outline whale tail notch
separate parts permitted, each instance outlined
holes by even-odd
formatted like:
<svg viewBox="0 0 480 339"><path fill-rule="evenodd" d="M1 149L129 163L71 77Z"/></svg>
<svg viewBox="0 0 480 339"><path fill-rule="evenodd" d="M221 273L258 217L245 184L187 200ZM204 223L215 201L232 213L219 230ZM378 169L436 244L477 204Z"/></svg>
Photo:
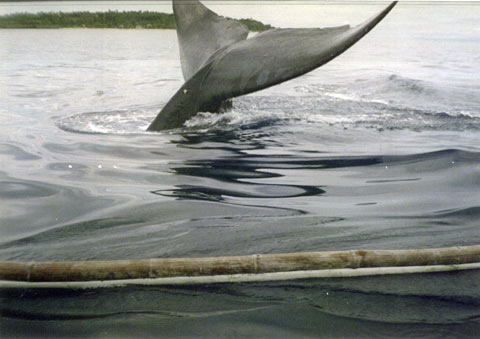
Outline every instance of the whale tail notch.
<svg viewBox="0 0 480 339"><path fill-rule="evenodd" d="M219 16L204 6L198 1L173 0L177 29L182 61L182 69L186 82L176 94L172 97L149 127L147 131L157 131L181 127L185 121L194 116L197 112L220 106L223 101L272 86L310 72L333 59L351 47L371 30L390 12L397 2L393 2L382 11L370 19L355 27L344 26L327 28L289 29L274 29L261 33L250 39L246 39L248 32L244 26L233 21Z"/></svg>

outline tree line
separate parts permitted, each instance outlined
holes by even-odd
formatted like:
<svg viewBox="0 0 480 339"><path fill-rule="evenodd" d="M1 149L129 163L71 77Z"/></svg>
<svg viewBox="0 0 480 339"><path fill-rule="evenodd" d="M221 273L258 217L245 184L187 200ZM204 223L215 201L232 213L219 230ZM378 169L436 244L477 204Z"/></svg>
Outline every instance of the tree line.
<svg viewBox="0 0 480 339"><path fill-rule="evenodd" d="M18 13L0 16L0 28L125 28L130 29L135 28L158 29L175 29L175 22L173 14L145 11L110 11L106 12L72 12L38 13L34 14L26 13ZM273 27L252 19L240 19L239 21L246 25L250 31L264 31L273 28Z"/></svg>

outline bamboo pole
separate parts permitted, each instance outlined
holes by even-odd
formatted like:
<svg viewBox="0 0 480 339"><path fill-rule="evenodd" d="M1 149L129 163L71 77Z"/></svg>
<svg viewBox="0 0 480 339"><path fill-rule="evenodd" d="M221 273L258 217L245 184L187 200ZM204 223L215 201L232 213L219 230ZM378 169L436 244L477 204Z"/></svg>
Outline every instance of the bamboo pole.
<svg viewBox="0 0 480 339"><path fill-rule="evenodd" d="M480 263L473 263L469 264L449 265L415 266L393 267L382 267L351 269L330 269L306 271L277 272L271 273L247 274L222 275L210 276L173 277L146 279L109 280L99 281L75 281L33 282L0 280L0 289L16 289L20 288L37 289L53 288L58 289L82 289L123 287L131 285L156 286L167 285L188 285L230 283L262 282L273 281L283 281L300 279L345 278L384 275L396 275L422 273L433 273L480 269Z"/></svg>
<svg viewBox="0 0 480 339"><path fill-rule="evenodd" d="M256 276L258 280L276 278L275 274L281 276L295 275L306 277L314 275L318 276L325 275L326 271L335 272L344 276L348 273L351 277L356 272L383 274L394 274L380 272L408 271L408 268L417 267L413 271L418 272L418 266L426 271L442 268L443 271L457 269L480 269L480 245L473 246L427 249L393 250L354 250L348 251L272 254L225 257L124 260L105 261L51 262L0 262L0 287L22 282L31 283L50 283L120 281L146 280L151 281L165 278L189 281L218 277L222 281L230 281L237 276L249 276L249 281Z"/></svg>

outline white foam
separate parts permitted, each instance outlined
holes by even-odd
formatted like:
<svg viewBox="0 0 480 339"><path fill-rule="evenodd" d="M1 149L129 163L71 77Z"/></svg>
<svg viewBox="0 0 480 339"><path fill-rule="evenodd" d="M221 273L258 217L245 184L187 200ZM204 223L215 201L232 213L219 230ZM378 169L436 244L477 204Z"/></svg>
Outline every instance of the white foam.
<svg viewBox="0 0 480 339"><path fill-rule="evenodd" d="M62 129L71 132L85 133L102 134L134 134L145 133L150 123L157 111L143 110L133 110L105 112L93 112L77 114L58 120L57 125Z"/></svg>

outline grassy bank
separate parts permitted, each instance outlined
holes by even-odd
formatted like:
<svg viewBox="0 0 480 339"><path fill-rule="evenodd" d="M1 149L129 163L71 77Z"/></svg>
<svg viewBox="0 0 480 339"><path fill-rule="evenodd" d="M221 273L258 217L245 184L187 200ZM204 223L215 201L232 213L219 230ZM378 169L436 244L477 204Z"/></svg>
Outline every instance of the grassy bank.
<svg viewBox="0 0 480 339"><path fill-rule="evenodd" d="M174 29L175 27L175 22L173 14L162 13L146 11L125 11L121 12L115 11L110 11L106 12L77 12L65 13L61 12L55 13L43 13L31 14L25 13L0 16L0 28L121 28ZM253 19L240 19L239 21L246 25L250 31L262 31L273 28Z"/></svg>

